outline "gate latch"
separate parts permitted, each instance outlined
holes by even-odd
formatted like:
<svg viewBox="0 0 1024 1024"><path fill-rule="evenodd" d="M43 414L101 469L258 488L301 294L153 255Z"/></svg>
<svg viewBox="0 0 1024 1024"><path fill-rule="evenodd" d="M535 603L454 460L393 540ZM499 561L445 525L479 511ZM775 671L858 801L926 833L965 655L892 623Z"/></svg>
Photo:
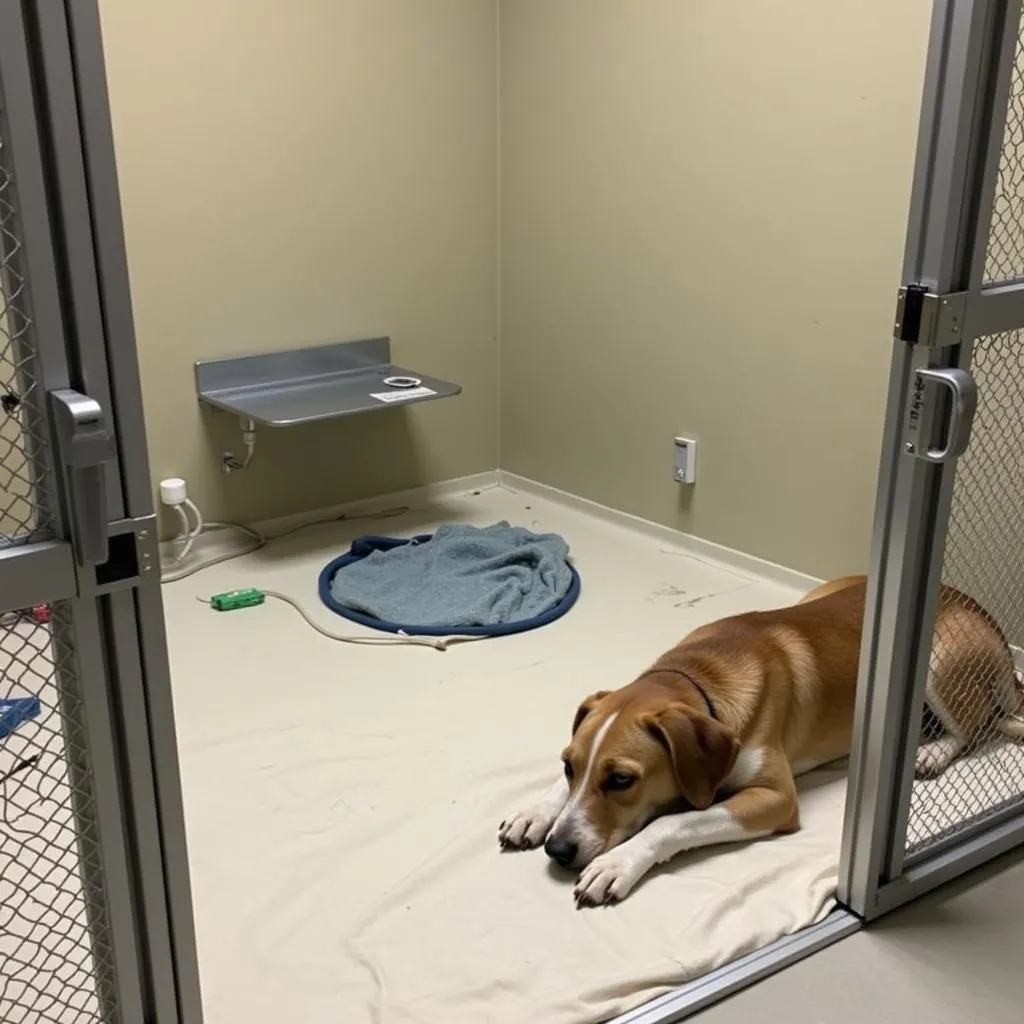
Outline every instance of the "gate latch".
<svg viewBox="0 0 1024 1024"><path fill-rule="evenodd" d="M911 344L932 348L956 345L963 341L963 326L967 303L967 292L933 293L921 285L907 285L899 289L893 333L895 338Z"/></svg>
<svg viewBox="0 0 1024 1024"><path fill-rule="evenodd" d="M108 538L105 465L115 457L114 440L103 408L93 399L69 388L49 392L50 407L54 425L58 450L66 481L68 509L71 521L71 539L76 559L81 566L96 566L108 561Z"/></svg>

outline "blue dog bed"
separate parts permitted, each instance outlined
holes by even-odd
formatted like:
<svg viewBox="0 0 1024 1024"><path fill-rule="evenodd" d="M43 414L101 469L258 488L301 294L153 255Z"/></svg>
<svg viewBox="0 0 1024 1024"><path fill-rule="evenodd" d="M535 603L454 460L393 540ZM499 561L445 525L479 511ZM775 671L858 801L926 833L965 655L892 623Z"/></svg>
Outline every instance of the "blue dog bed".
<svg viewBox="0 0 1024 1024"><path fill-rule="evenodd" d="M356 539L348 552L330 561L320 573L318 584L319 595L324 605L340 616L376 630L422 636L504 636L535 629L555 621L571 609L579 597L581 586L579 574L569 561L564 562L570 576L568 588L555 605L532 617L484 625L470 625L455 623L425 626L387 621L342 604L334 597L333 584L337 573L347 567L368 557L376 552L385 552L410 544L423 544L433 539L433 535L425 534L409 538L397 538L381 536L366 536Z"/></svg>

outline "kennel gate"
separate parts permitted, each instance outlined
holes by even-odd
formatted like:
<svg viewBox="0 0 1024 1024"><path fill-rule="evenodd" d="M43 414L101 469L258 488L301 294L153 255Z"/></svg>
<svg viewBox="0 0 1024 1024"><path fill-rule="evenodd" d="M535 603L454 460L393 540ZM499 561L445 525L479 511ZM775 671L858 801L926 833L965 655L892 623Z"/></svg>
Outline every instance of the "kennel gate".
<svg viewBox="0 0 1024 1024"><path fill-rule="evenodd" d="M1024 842L1024 749L989 730L985 742L933 781L915 780L914 772L939 586L947 582L969 593L992 613L1017 651L1024 646L1024 292L1024 36L1020 0L938 0L934 7L903 279L894 326L894 344L877 505L840 880L840 899L868 920ZM987 686L985 665L969 665L963 670L960 687Z"/></svg>
<svg viewBox="0 0 1024 1024"><path fill-rule="evenodd" d="M195 1024L201 1017L159 578L159 568L97 6L79 2L0 0L0 1019L7 1024Z"/></svg>
<svg viewBox="0 0 1024 1024"><path fill-rule="evenodd" d="M0 613L0 700L38 697L40 710L0 737L0 1012L4 1022L199 1024L201 1015L180 791L140 396L96 0L0 0ZM1021 44L1021 0L935 0L901 302L895 333L840 881L840 900L867 920L1024 841L1024 769L1006 744L976 752L943 782L914 783L913 768L938 585L944 579L970 591L998 617L1012 641L1024 647L1024 476L1016 472L1024 450L1024 56ZM622 1018L638 1024L673 1022L850 932L858 919L841 911L821 925L769 947ZM114 447L105 449L100 415L108 416ZM94 406L68 395L50 397L63 388L89 395ZM101 492L108 510L97 530Z"/></svg>

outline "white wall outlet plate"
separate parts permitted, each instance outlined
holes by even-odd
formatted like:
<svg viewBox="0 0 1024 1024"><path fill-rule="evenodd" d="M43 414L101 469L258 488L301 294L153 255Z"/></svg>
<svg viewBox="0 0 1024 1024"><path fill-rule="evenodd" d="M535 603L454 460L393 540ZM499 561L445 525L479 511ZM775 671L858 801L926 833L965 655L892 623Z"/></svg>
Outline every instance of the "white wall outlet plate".
<svg viewBox="0 0 1024 1024"><path fill-rule="evenodd" d="M674 437L674 479L676 483L689 485L694 484L696 480L697 440L692 438Z"/></svg>

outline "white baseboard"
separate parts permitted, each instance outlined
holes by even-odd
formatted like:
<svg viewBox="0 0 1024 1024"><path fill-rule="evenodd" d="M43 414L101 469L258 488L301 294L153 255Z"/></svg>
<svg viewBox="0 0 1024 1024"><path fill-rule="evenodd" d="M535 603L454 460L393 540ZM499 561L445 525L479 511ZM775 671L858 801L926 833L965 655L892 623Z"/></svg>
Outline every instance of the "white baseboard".
<svg viewBox="0 0 1024 1024"><path fill-rule="evenodd" d="M698 559L764 578L783 586L805 591L819 584L821 580L774 563L641 518L512 473L495 470L378 496L246 524L271 539L307 524L326 521L345 515L403 506L417 507L499 487L563 505L612 524L635 531L683 550ZM218 531L201 536L187 562L172 568L183 568L240 545L238 537ZM173 553L172 544L165 542L161 544L161 555L169 559Z"/></svg>
<svg viewBox="0 0 1024 1024"><path fill-rule="evenodd" d="M404 490L307 511L243 524L271 539L309 524L324 522L347 515L403 506L414 507L496 488L500 484L498 471L494 470ZM213 531L198 538L194 550L185 562L172 566L167 562L174 554L174 543L166 540L160 544L161 555L165 562L165 568L174 569L184 568L227 550L246 546L233 531Z"/></svg>
<svg viewBox="0 0 1024 1024"><path fill-rule="evenodd" d="M806 591L820 584L822 580L777 564L618 510L506 471L499 471L499 485L511 491L524 493L570 507L607 522L644 534L662 542L669 543L686 551L697 558L765 578L780 585Z"/></svg>
<svg viewBox="0 0 1024 1024"><path fill-rule="evenodd" d="M369 512L377 509L401 506L417 506L495 488L501 484L498 470L494 470L458 478L318 509L248 524L268 537L311 523L325 521L347 514Z"/></svg>

